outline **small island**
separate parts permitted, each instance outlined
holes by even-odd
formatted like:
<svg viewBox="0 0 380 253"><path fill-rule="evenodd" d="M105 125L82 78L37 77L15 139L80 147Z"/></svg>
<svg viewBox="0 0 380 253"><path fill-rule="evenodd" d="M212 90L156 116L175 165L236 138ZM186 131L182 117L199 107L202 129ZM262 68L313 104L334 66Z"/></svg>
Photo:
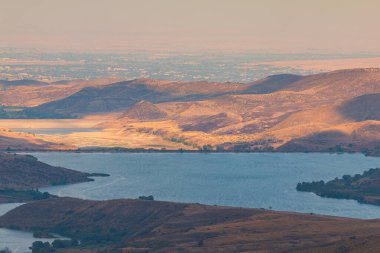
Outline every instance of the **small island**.
<svg viewBox="0 0 380 253"><path fill-rule="evenodd" d="M353 176L345 175L341 179L336 178L333 180L327 182L321 181L306 182L298 183L296 190L300 191L307 192L312 192L322 197L342 199L351 199L356 200L360 203L371 204L376 205L380 205L380 168L366 170L362 175L358 174Z"/></svg>

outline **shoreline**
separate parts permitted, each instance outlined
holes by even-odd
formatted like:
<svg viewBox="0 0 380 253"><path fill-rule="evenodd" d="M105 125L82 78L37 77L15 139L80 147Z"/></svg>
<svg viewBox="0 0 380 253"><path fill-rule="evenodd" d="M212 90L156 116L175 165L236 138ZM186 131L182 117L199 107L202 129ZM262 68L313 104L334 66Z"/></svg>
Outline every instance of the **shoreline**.
<svg viewBox="0 0 380 253"><path fill-rule="evenodd" d="M284 249L291 250L297 249L301 252L307 252L315 248L331 247L348 241L360 243L374 236L379 236L380 219L360 219L326 215L269 210L258 208L247 208L161 201L153 201L129 199L120 199L100 201L64 197L20 205L0 218L0 223L3 228L14 228L20 231L36 232L34 228L38 225L40 232L57 233L69 238L73 238L84 242L83 247L90 248L94 246L109 250L121 248L148 249L155 249L159 247L163 252L167 251L180 252L179 249L187 248L192 249L196 252L215 252L215 249L224 249L227 245L231 253L242 247L247 250L272 249L275 241L279 252ZM67 211L71 214L65 227L60 226L60 221ZM289 239L286 235L290 230L297 243L289 246ZM257 240L254 245L236 236L240 234L248 238ZM87 236L95 234L101 242L92 240ZM138 218L142 215L147 219L142 225ZM109 232L119 236L109 238ZM123 227L133 231L133 236ZM93 224L94 219L98 221L100 225ZM117 206L119 213L112 212ZM83 209L87 213L83 217ZM337 235L331 237L332 232ZM99 231L98 226L104 229ZM157 208L162 211L157 213ZM177 226L172 227L173 223ZM241 230L242 225L245 229Z"/></svg>
<svg viewBox="0 0 380 253"><path fill-rule="evenodd" d="M217 151L189 150L171 150L137 149L111 148L102 148L100 149L96 149L66 150L58 150L36 149L30 150L20 149L4 150L0 150L0 152L7 153L171 153L175 154L186 153L212 154L224 154L222 153L231 154L239 154L243 153L258 154L266 154L270 153L279 154L333 154L337 155L352 154L360 154L369 157L380 157L380 155L369 155L362 152L331 152L327 151L325 152L319 151L313 152L307 151L303 152L295 151L294 152L288 151L230 151Z"/></svg>

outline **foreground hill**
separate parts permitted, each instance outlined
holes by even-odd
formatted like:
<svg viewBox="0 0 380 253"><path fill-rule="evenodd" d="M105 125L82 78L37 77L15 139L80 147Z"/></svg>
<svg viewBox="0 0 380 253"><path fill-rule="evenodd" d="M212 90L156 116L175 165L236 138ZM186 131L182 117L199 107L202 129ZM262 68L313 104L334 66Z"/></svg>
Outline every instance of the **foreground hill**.
<svg viewBox="0 0 380 253"><path fill-rule="evenodd" d="M156 201L128 200L92 201L67 198L59 198L40 201L23 205L0 217L0 226L30 231L54 232L73 238L80 239L83 247L89 247L86 252L97 252L101 250L105 252L115 252L115 249L123 249L122 252L358 252L378 252L380 233L380 222L376 220L361 220L305 214L278 212L255 209L210 206L195 204L184 204ZM343 245L346 251L341 251Z"/></svg>
<svg viewBox="0 0 380 253"><path fill-rule="evenodd" d="M50 186L54 185L69 184L73 183L93 181L92 179L88 178L89 174L76 171L60 167L51 166L39 161L35 157L28 155L21 155L4 153L0 153L0 189L16 189L23 190Z"/></svg>

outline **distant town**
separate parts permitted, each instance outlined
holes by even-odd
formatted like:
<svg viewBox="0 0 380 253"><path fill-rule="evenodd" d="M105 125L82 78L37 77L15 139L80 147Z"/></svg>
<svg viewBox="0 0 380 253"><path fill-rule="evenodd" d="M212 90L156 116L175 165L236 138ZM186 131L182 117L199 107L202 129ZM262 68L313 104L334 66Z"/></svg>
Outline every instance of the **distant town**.
<svg viewBox="0 0 380 253"><path fill-rule="evenodd" d="M102 77L116 77L124 79L133 79L142 77L156 79L183 81L239 82L244 83L255 81L268 76L282 73L305 74L311 74L326 71L332 69L304 68L300 65L282 64L277 63L300 61L313 59L318 61L332 59L358 58L369 57L364 55L293 54L289 55L254 53L225 54L219 53L189 53L167 52L163 53L151 52L126 52L110 54L100 53L49 53L28 49L0 48L0 80L11 80L30 79L51 82L63 80L82 79L92 79Z"/></svg>

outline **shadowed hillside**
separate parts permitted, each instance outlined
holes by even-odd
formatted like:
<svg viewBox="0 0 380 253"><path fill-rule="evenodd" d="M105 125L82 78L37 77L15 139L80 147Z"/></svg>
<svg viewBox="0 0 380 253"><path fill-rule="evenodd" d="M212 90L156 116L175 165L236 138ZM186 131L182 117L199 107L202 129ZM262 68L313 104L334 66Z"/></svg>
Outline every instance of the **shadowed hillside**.
<svg viewBox="0 0 380 253"><path fill-rule="evenodd" d="M346 117L352 119L356 121L375 120L380 120L380 92L375 94L370 94L357 97L344 103L340 108L340 112Z"/></svg>
<svg viewBox="0 0 380 253"><path fill-rule="evenodd" d="M82 243L82 247L88 247L89 252L94 252L91 247L113 253L115 249L124 249L124 252L323 252L325 248L338 250L342 244L354 250L342 252L377 252L380 223L376 220L361 220L305 214L299 214L242 208L209 206L196 204L183 204L157 201L129 200L91 201L68 198L59 198L30 203L19 207L0 217L0 227L10 227L30 231L54 232L69 237L79 239ZM364 245L357 247L359 242L369 242Z"/></svg>
<svg viewBox="0 0 380 253"><path fill-rule="evenodd" d="M47 85L50 83L44 82L43 82L35 80L21 79L23 80L14 80L10 81L6 80L0 80L0 86L18 86L31 85L35 86L36 85Z"/></svg>
<svg viewBox="0 0 380 253"><path fill-rule="evenodd" d="M289 74L278 74L280 75L276 75L270 76L266 78L249 84L249 86L245 91L245 93L260 94L266 94L274 92L279 90L283 90L289 87L291 84L301 80L305 77L302 76Z"/></svg>
<svg viewBox="0 0 380 253"><path fill-rule="evenodd" d="M120 80L115 78L100 78L93 80L78 80L62 81L50 83L28 80L8 81L3 84L0 80L0 104L4 106L11 106L28 107L35 106L67 97L79 91L85 87L101 86Z"/></svg>
<svg viewBox="0 0 380 253"><path fill-rule="evenodd" d="M249 84L196 82L180 82L145 79L141 79L88 87L66 97L26 109L12 108L5 108L1 115L6 116L49 118L68 118L75 117L79 119L88 117L103 121L96 126L102 130L95 134L79 133L52 138L62 143L79 147L112 147L165 149L202 149L205 145L214 150L241 151L286 151L361 152L374 155L380 150L380 133L377 129L380 124L380 118L378 113L380 88L380 69L351 69L306 76L288 75L275 75Z"/></svg>
<svg viewBox="0 0 380 253"><path fill-rule="evenodd" d="M165 119L168 115L163 111L153 104L147 101L140 101L140 102L136 104L136 105L129 109L124 113L122 114L121 118L126 117L130 119L135 119L144 121L155 120Z"/></svg>
<svg viewBox="0 0 380 253"><path fill-rule="evenodd" d="M49 186L54 185L75 183L93 181L92 179L88 178L89 174L84 173L64 168L51 166L39 161L35 157L28 155L18 155L14 154L0 153L0 189L18 189L22 190Z"/></svg>
<svg viewBox="0 0 380 253"><path fill-rule="evenodd" d="M86 114L119 111L130 107L143 100L154 103L159 103L173 101L191 101L204 100L229 94L241 94L270 93L277 90L284 89L288 85L303 78L295 75L279 75L269 77L260 81L249 84L217 83L201 82L175 82L145 79L139 79L111 84L107 86L98 88L94 87L88 87L68 97L61 100L55 101L32 108L29 112L31 117L38 117L38 115L46 115L50 117L74 117Z"/></svg>
<svg viewBox="0 0 380 253"><path fill-rule="evenodd" d="M13 131L6 129L0 128L0 150L4 151L7 150L20 150L24 151L31 150L47 150L51 149L60 150L65 149L65 150L74 148L73 146L55 142L35 135L30 133L21 133Z"/></svg>

